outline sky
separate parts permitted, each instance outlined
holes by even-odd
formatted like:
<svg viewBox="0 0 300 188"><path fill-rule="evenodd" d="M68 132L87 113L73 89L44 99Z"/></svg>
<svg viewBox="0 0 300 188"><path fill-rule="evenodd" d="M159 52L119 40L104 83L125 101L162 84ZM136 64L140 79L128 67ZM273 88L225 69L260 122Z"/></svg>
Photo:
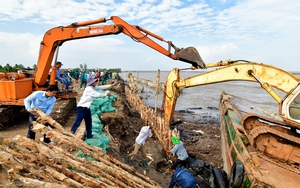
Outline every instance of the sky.
<svg viewBox="0 0 300 188"><path fill-rule="evenodd" d="M31 67L37 63L40 45L46 31L59 26L67 26L75 22L82 22L104 18L108 19L112 16L117 16L131 25L137 25L161 37L166 41L171 41L176 47L181 48L192 46L196 48L205 63L213 63L223 60L245 60L272 65L288 71L300 71L300 65L297 61L300 48L300 0L294 0L189 0L183 1L177 0L64 0L0 0L0 65L5 66L7 63L11 65L20 64ZM176 67L181 68L189 68L190 64L178 60L174 60L141 43L136 42L125 34L121 33L117 35L110 35L67 41L59 49L57 60L63 63L63 68L77 68L81 64L86 64L89 69L104 68L121 68L121 70L154 70L169 71ZM149 37L164 48L168 49L167 43ZM113 25L113 21L109 20L99 25Z"/></svg>

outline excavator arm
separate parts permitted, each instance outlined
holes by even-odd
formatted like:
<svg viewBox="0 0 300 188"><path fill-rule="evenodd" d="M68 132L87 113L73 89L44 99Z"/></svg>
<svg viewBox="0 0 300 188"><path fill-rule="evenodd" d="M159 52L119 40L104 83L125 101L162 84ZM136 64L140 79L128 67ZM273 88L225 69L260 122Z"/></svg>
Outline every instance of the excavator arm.
<svg viewBox="0 0 300 188"><path fill-rule="evenodd" d="M231 81L246 81L257 82L278 102L280 114L282 115L283 120L288 121L293 124L292 126L300 128L299 126L300 120L300 79L296 76L288 72L271 65L267 65L260 63L240 61L234 61L228 60L206 65L207 68L217 68L217 69L199 74L195 76L182 79L180 79L180 71L178 68L174 68L169 74L166 80L162 106L165 112L164 117L165 125L171 125L173 115L179 93L179 89L198 86ZM287 94L282 100L274 88L278 89Z"/></svg>
<svg viewBox="0 0 300 188"><path fill-rule="evenodd" d="M113 16L109 19L102 18L95 20L82 22L80 23L74 23L70 25L66 26L56 27L51 29L46 32L40 46L40 50L35 78L35 90L40 90L44 89L54 55L57 50L57 47L61 46L64 42L77 39L101 36L116 34L122 33L130 37L134 40L142 43L170 58L192 64L192 67L197 68L205 68L205 65L203 61L195 48L191 47L185 48L178 48L170 41L166 41L161 37L142 28L138 26L131 25L126 22L117 16ZM167 43L168 45L168 49L166 49L148 37L148 36ZM54 84L55 80L55 67L53 67L50 84ZM101 26L99 25L95 26L95 24L105 23L107 20L111 20L115 24ZM171 49L173 48L174 52L172 54Z"/></svg>

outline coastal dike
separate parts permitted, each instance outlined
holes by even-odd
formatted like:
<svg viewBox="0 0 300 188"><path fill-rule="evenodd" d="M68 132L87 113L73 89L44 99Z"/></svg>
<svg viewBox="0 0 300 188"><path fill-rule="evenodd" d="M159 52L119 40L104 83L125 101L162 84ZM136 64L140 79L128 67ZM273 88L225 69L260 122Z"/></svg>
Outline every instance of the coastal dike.
<svg viewBox="0 0 300 188"><path fill-rule="evenodd" d="M131 107L140 112L140 115L143 122L152 122L153 128L154 128L154 132L157 137L159 141L163 146L165 148L169 150L171 149L172 145L171 140L170 142L172 136L178 136L179 133L175 131L171 131L169 125L165 125L164 119L165 118L160 116L156 109L149 106L144 102L142 100L139 95L139 93L137 87L134 82L138 82L149 86L150 87L159 87L162 91L164 87L163 83L156 84L156 82L153 82L149 80L134 77L130 74L128 74L128 77L129 87L125 87L125 93L127 100L129 103Z"/></svg>
<svg viewBox="0 0 300 188"><path fill-rule="evenodd" d="M133 76L130 74L128 74L128 78L131 77L132 77L133 81L139 83L143 84L151 88L159 88L159 90L163 90L164 88L164 84L163 82L159 82L157 85L157 82L153 82L153 81L142 78L137 77Z"/></svg>

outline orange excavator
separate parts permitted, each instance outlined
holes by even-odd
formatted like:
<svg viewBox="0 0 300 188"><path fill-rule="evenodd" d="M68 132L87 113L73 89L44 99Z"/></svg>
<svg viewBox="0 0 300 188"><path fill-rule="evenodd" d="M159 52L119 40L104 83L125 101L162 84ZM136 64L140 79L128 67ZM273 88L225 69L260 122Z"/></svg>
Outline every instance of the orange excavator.
<svg viewBox="0 0 300 188"><path fill-rule="evenodd" d="M20 72L6 73L0 73L0 105L8 105L23 106L23 100L34 91L45 90L48 85L55 84L56 71L56 67L52 66L50 81L47 81L52 62L55 64L54 55L58 53L58 49L64 42L72 40L95 37L122 33L130 37L135 41L140 42L161 53L175 60L179 60L190 64L195 68L205 68L205 65L197 51L194 47L182 48L178 48L170 41L166 41L161 37L138 26L128 24L127 22L116 16L112 16L110 19L102 18L95 20L87 21L79 23L76 22L66 26L61 26L50 29L45 34L40 46L40 51L37 63L37 68L34 74L25 74ZM149 38L150 36L153 38L167 43L168 47L167 49L161 46L153 40ZM109 20L115 24L109 25L99 25ZM171 50L175 50L172 54Z"/></svg>

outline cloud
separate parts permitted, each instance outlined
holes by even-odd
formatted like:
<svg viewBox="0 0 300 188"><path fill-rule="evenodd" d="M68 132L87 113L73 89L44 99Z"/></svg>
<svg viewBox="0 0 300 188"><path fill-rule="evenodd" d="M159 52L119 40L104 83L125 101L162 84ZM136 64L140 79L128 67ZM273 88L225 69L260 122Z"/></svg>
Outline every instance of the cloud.
<svg viewBox="0 0 300 188"><path fill-rule="evenodd" d="M39 39L42 37L38 37L33 35L29 33L20 34L16 35L17 34L6 33L0 32L0 38L1 48L0 52L1 60L1 65L4 64L8 63L12 65L17 64L23 64L24 66L28 66L32 67L32 65L36 63L38 55L39 43Z"/></svg>
<svg viewBox="0 0 300 188"><path fill-rule="evenodd" d="M298 12L300 8L300 2L296 0L287 1L279 0L275 1L243 0L195 1L166 0L162 1L152 0L126 0L122 1L104 0L67 0L63 1L57 0L48 1L40 0L9 0L11 1L0 0L0 33L0 43L2 62L22 62L29 64L37 61L37 55L39 51L39 44L47 30L53 27L70 25L72 23L98 19L103 17L108 19L113 15L119 16L129 24L137 25L161 37L165 41L171 41L179 48L189 45L196 46L205 61L218 61L222 59L248 59L270 63L288 70L293 70L298 53L300 38L297 32L300 28L300 16ZM124 64L132 65L132 68L138 69L151 68L145 60L154 60L152 69L171 69L175 66L187 66L183 63L178 64L143 44L134 42L131 38L122 34L70 41L61 46L60 56L73 63L64 63L65 67L82 63L83 59L88 59L90 66L94 66L92 57L109 59L116 62L121 61L117 58L123 57L120 67L125 69ZM109 25L114 23L109 20L99 25ZM167 49L167 43L157 42ZM131 64L137 60L138 64ZM169 63L155 63L165 61ZM141 62L147 63L145 67ZM285 63L281 64L284 59Z"/></svg>
<svg viewBox="0 0 300 188"><path fill-rule="evenodd" d="M200 54L200 55L205 62L206 63L214 63L215 61L219 61L223 59L226 54L232 54L238 47L233 43L225 43L227 44L216 45L197 47L197 49Z"/></svg>

